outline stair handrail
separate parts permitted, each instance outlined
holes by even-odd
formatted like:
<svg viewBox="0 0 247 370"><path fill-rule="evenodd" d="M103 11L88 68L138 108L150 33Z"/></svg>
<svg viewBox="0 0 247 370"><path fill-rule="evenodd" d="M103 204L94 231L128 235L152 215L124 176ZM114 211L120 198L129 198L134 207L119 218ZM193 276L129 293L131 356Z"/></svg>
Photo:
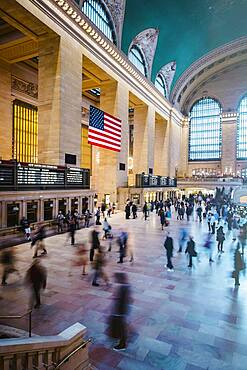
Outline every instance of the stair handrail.
<svg viewBox="0 0 247 370"><path fill-rule="evenodd" d="M28 315L29 315L29 322L28 327L29 337L31 337L32 323L32 309L29 310L22 315L2 315L0 316L0 320L11 319L20 319Z"/></svg>
<svg viewBox="0 0 247 370"><path fill-rule="evenodd" d="M81 344L75 349L67 355L66 355L64 359L62 360L57 364L58 363L53 363L54 367L55 365L54 370L60 369L59 368L66 362L75 354L81 349L85 347L87 344L92 342L92 338L90 338L88 339Z"/></svg>

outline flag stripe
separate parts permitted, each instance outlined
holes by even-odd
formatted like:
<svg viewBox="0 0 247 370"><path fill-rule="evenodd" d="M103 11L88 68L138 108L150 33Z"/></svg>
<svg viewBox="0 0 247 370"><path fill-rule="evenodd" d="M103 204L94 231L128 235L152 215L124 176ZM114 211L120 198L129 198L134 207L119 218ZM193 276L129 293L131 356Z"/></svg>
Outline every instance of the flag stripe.
<svg viewBox="0 0 247 370"><path fill-rule="evenodd" d="M109 149L116 152L120 152L121 150L113 148L109 148L108 146L100 144L94 143L93 142L94 146L102 147L101 148Z"/></svg>
<svg viewBox="0 0 247 370"><path fill-rule="evenodd" d="M105 146L106 147L113 148L120 151L120 147L116 145L112 144L110 144L107 140L101 139L100 140L93 138L89 138L88 140L89 142L101 144Z"/></svg>
<svg viewBox="0 0 247 370"><path fill-rule="evenodd" d="M112 126L116 126L114 127L121 129L121 125L117 122L116 122L111 119L109 119L106 115L104 118L104 121L112 125Z"/></svg>
<svg viewBox="0 0 247 370"><path fill-rule="evenodd" d="M111 143L113 143L120 146L121 142L121 140L117 139L118 140L111 138L110 139L107 135L103 134L100 134L93 131L88 135L88 136L92 138L95 137L99 139L104 138L102 139L107 140Z"/></svg>
<svg viewBox="0 0 247 370"><path fill-rule="evenodd" d="M121 139L121 134L117 133L112 129L107 127L106 129L105 127L105 133L106 131L109 135L110 134L115 137Z"/></svg>
<svg viewBox="0 0 247 370"><path fill-rule="evenodd" d="M113 116L108 113L104 113L105 116L109 117L109 118L118 122L121 124L121 120Z"/></svg>
<svg viewBox="0 0 247 370"><path fill-rule="evenodd" d="M104 121L105 126L113 128L115 131L121 133L121 128L115 126L115 124L113 124L110 122Z"/></svg>
<svg viewBox="0 0 247 370"><path fill-rule="evenodd" d="M94 132L95 134L102 135L108 137L112 139L114 139L119 142L121 142L121 136L113 134L111 133L113 132L109 132L106 130L105 129L103 133L101 132L103 131L96 128L91 128L90 131L90 133Z"/></svg>

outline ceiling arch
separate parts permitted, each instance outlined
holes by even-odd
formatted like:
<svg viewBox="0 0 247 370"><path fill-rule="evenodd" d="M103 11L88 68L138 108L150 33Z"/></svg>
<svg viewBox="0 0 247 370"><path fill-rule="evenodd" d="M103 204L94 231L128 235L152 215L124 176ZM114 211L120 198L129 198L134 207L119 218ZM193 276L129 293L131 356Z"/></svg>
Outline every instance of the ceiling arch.
<svg viewBox="0 0 247 370"><path fill-rule="evenodd" d="M122 42L122 49L127 55L129 46L133 38L145 28L159 28L159 38L153 63L152 74L153 83L156 75L161 68L172 60L176 60L176 73L174 77L173 86L186 69L197 60L214 49L219 47L236 39L247 35L247 24L246 20L247 8L247 0L185 0L181 1L167 0L127 0Z"/></svg>

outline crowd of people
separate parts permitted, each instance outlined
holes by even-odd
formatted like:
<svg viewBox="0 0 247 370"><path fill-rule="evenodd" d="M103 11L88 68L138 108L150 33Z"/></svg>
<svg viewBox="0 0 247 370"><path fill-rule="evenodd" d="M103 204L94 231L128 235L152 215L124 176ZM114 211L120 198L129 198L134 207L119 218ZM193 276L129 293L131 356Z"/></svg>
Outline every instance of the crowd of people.
<svg viewBox="0 0 247 370"><path fill-rule="evenodd" d="M239 217L236 211L236 207L230 202L229 195L222 189L216 189L215 196L200 194L160 201L144 202L142 209L142 217L135 203L127 200L125 210L125 218L130 220L131 214L133 219L140 218L143 222L147 222L152 212L159 218L162 230L167 229L163 244L167 259L166 267L169 272L176 268L175 253L179 256L183 252L187 257L189 270L193 268L195 258L200 261L201 249L206 252L210 264L214 262L214 246L217 245L217 255L219 259L225 251L224 245L226 238L231 239L234 246L234 255L232 276L235 280L235 286L240 286L239 277L241 271L245 269L244 253L247 231L247 222ZM134 258L132 237L127 228L117 227L113 230L110 221L111 215L115 213L115 204L107 206L103 203L91 214L87 208L83 214L84 227L88 229L90 219L95 220L94 225L89 231L90 237L89 243L82 240L81 236L76 240L75 235L80 226L80 217L77 211L69 212L64 216L60 210L56 218L58 234L66 230L68 234L65 244L70 238L70 244L75 247L71 259L69 270L70 276L75 267L80 267L82 279L88 273L91 264L91 283L93 287L99 287L102 280L107 288L111 286L110 278L107 273L106 266L113 250L119 256L115 263L122 264L126 261L133 263ZM38 309L41 304L40 292L46 288L47 272L40 257L45 257L48 252L45 244L46 228L44 224L39 225L36 231L32 233L28 221L23 218L22 223L22 230L26 233L30 246L33 250L33 262L28 269L24 280L31 290L31 306ZM121 271L114 275L117 285L116 298L109 321L109 335L120 340L114 348L118 350L125 349L127 344L126 318L131 297L131 291L127 275ZM2 285L8 285L8 276L12 273L20 274L16 267L16 260L13 249L7 249L2 252L1 261L3 267L2 278ZM201 243L196 242L188 230L193 223L205 224L208 232ZM171 221L179 224L179 234L177 238L178 250L175 251L175 244L169 226Z"/></svg>

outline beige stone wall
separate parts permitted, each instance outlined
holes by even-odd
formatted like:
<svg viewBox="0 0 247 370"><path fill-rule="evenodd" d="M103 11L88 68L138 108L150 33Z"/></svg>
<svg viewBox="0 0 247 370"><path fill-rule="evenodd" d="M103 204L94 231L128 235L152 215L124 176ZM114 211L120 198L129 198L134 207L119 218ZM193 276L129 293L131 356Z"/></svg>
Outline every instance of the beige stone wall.
<svg viewBox="0 0 247 370"><path fill-rule="evenodd" d="M171 177L175 177L181 165L181 154L182 156L181 147L181 139L185 140L182 137L182 128L181 123L172 115L171 114L170 123L170 129L169 150L170 151L169 158L169 176Z"/></svg>
<svg viewBox="0 0 247 370"><path fill-rule="evenodd" d="M154 151L154 174L157 175L163 176L168 175L168 174L167 170L169 157L168 156L168 147L167 143L168 129L168 122L160 116L156 116L155 125L155 130Z"/></svg>
<svg viewBox="0 0 247 370"><path fill-rule="evenodd" d="M65 161L65 153L74 154L77 158L77 165L80 166L81 127L81 100L82 78L82 55L75 42L70 38L63 38L56 37L47 39L41 39L39 43L39 121L39 163L51 163L64 165Z"/></svg>
<svg viewBox="0 0 247 370"><path fill-rule="evenodd" d="M9 64L2 61L0 61L0 159L8 160L12 158L12 112L11 91L11 68Z"/></svg>

